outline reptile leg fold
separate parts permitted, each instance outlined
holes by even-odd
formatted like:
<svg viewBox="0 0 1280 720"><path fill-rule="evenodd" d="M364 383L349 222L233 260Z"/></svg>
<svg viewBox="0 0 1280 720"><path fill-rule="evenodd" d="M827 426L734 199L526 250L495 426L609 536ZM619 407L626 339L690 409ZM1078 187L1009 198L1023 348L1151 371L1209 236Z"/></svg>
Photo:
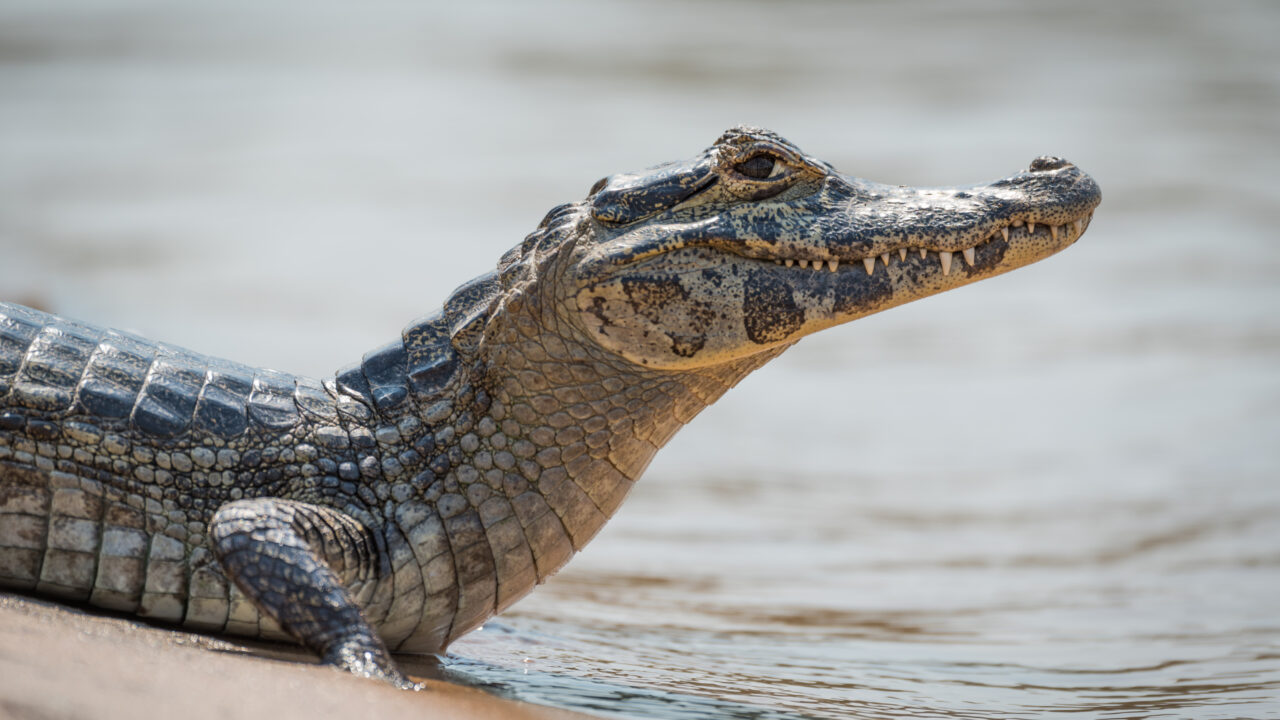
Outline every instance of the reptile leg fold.
<svg viewBox="0 0 1280 720"><path fill-rule="evenodd" d="M277 621L282 628L320 656L324 662L361 676L380 679L406 689L420 689L399 671L385 645L368 622L348 587L378 576L384 560L369 529L347 515L327 507L279 499L261 498L231 502L219 508L211 523L211 535L218 560L227 575L263 613Z"/></svg>

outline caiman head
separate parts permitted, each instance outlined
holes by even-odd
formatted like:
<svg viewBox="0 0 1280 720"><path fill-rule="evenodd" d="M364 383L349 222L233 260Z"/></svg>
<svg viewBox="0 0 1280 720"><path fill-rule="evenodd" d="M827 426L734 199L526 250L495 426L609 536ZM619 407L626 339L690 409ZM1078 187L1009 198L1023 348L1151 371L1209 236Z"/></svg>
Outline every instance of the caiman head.
<svg viewBox="0 0 1280 720"><path fill-rule="evenodd" d="M819 330L1017 268L1052 255L1076 241L1085 230L1101 197L1095 182L1069 162L1055 157L1037 157L1026 170L990 183L952 188L916 188L881 184L845 175L770 131L740 126L726 132L708 149L691 159L599 180L585 202L559 207L504 263L508 269L534 261L540 275L560 275L557 302L593 343L647 369L684 370L716 365L779 349Z"/></svg>

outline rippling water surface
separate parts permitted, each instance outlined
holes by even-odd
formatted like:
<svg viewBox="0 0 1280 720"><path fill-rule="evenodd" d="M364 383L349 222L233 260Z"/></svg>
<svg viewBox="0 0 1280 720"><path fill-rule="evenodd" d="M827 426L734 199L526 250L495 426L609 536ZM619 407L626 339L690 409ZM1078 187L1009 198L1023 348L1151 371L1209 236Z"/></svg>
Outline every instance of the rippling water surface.
<svg viewBox="0 0 1280 720"><path fill-rule="evenodd" d="M0 296L256 364L328 374L437 305L452 286L487 269L554 204L580 197L599 176L693 154L738 121L769 125L845 171L886 182L957 185L1011 174L1040 154L1063 154L1097 177L1105 199L1083 242L1038 266L814 336L744 382L674 439L606 530L567 570L484 630L458 643L436 672L540 702L632 718L1118 717L1280 718L1280 182L1280 10L1272 3L1083 3L1033 8L1001 3L570 3L449 6L234 2L182 8L169 3L9 2L0 7Z"/></svg>

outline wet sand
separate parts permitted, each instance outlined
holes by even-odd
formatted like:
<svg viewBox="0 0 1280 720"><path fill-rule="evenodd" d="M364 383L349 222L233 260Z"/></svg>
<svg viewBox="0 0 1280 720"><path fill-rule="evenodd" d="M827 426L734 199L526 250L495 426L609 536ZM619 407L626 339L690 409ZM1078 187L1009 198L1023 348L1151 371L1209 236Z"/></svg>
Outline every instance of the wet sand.
<svg viewBox="0 0 1280 720"><path fill-rule="evenodd" d="M399 691L375 682L353 677L316 664L286 646L248 646L231 641L150 626L131 620L89 613L37 599L0 593L0 718L128 720L150 717L190 720L265 717L281 720L293 718L446 718L464 720L580 720L589 716L497 698L480 691L428 678L425 692Z"/></svg>

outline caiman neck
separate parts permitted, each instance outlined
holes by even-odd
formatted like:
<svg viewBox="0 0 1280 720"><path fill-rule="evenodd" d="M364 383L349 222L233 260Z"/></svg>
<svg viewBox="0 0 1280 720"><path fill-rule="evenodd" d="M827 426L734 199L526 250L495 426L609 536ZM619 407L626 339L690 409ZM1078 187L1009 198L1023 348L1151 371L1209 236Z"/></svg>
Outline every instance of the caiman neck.
<svg viewBox="0 0 1280 720"><path fill-rule="evenodd" d="M577 549L581 547L614 512L656 453L679 429L745 376L783 349L726 365L694 371L672 372L644 368L595 344L582 327L556 312L569 304L555 294L565 291L554 284L535 283L510 292L489 323L478 353L485 377L483 384L493 400L488 411L510 443L524 476L556 507L551 495L572 492L558 487L561 480L569 481L591 501L591 506L572 518L560 515Z"/></svg>

